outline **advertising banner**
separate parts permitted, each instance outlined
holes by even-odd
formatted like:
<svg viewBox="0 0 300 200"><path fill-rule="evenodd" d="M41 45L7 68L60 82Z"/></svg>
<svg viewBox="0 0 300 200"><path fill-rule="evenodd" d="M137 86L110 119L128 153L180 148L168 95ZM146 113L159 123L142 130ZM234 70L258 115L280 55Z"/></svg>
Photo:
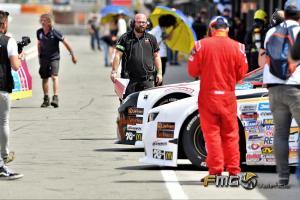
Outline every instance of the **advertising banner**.
<svg viewBox="0 0 300 200"><path fill-rule="evenodd" d="M13 100L27 98L32 97L32 78L29 72L27 64L25 60L22 60L21 62L21 66L18 71L13 71L12 69L12 74L14 81L14 88L11 94L10 93L12 101Z"/></svg>

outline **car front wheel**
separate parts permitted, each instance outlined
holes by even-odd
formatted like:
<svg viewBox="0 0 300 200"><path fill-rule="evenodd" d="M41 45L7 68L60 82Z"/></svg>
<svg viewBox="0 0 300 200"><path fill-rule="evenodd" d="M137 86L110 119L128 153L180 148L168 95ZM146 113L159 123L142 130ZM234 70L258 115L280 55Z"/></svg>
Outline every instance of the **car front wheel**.
<svg viewBox="0 0 300 200"><path fill-rule="evenodd" d="M183 130L183 134L182 138L183 148L184 152L189 160L190 160L192 164L200 168L201 167L206 167L205 161L206 159L207 154L205 146L205 143L202 130L201 129L199 117L198 113L190 118L186 124L186 125Z"/></svg>

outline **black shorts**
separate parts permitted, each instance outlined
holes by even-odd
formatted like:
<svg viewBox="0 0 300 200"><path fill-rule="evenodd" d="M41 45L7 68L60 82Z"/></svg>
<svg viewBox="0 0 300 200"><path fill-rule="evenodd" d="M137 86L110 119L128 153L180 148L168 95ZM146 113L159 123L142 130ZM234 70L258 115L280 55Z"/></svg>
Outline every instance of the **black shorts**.
<svg viewBox="0 0 300 200"><path fill-rule="evenodd" d="M39 72L40 76L42 79L46 79L52 76L58 76L59 68L59 60L53 60L41 59L40 57L39 61L40 67Z"/></svg>

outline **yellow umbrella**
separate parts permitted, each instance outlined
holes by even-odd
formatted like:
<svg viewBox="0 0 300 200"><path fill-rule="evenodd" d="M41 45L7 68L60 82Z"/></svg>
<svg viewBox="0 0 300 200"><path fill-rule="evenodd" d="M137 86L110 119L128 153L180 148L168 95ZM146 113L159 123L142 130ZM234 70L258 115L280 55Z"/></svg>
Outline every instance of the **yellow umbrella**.
<svg viewBox="0 0 300 200"><path fill-rule="evenodd" d="M176 19L177 26L176 27L173 31L172 36L170 40L166 40L166 43L169 48L173 50L177 50L184 53L190 53L194 45L194 41L196 40L196 36L191 26L192 25L187 18L181 11L176 9L163 6L157 6L151 14L150 19L153 25L154 26L158 25L158 21L159 17L165 15L169 14L175 17ZM173 27L171 27L166 30L167 33L169 33L172 31Z"/></svg>

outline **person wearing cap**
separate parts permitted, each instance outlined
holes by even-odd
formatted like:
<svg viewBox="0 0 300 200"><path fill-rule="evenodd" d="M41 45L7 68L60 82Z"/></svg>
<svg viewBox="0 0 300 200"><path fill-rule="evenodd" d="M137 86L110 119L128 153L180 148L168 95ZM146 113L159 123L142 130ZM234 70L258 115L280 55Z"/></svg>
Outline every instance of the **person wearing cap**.
<svg viewBox="0 0 300 200"><path fill-rule="evenodd" d="M300 63L300 34L298 34L294 45L291 49L290 53L289 62L296 63ZM296 172L296 176L298 180L298 181L300 185L300 141L299 139L298 152L298 164Z"/></svg>
<svg viewBox="0 0 300 200"><path fill-rule="evenodd" d="M278 184L284 186L289 184L290 171L289 170L289 137L292 118L294 118L299 126L300 122L300 69L298 66L287 80L283 80L278 78L271 73L269 63L267 62L264 67L263 77L263 81L266 85L269 91L269 95L270 109L272 113L275 128L274 131L274 140L273 144L276 163L276 167L278 175ZM285 17L285 21L277 26L272 28L267 32L264 44L266 50L268 45L270 45L269 41L271 37L276 30L278 26L290 28L293 35L290 37L296 38L300 30L300 0L288 0L284 5Z"/></svg>
<svg viewBox="0 0 300 200"><path fill-rule="evenodd" d="M198 102L199 113L201 117L200 122L204 137L208 153L206 161L210 175L221 175L224 168L228 171L230 175L236 175L240 173L239 133L237 118L237 105L235 93L235 86L237 82L243 78L247 71L248 67L244 45L228 37L229 25L225 17L218 16L213 18L209 24L209 33L210 37L199 40L195 42L194 48L188 62L188 73L194 77L198 77L201 81Z"/></svg>
<svg viewBox="0 0 300 200"><path fill-rule="evenodd" d="M249 65L249 71L253 71L259 67L258 58L259 54L258 53L263 46L263 44L265 37L266 33L268 30L268 25L267 14L264 10L260 9L255 12L254 17L254 22L251 29L248 31L245 37L245 41L244 42L246 46L246 53Z"/></svg>
<svg viewBox="0 0 300 200"><path fill-rule="evenodd" d="M16 71L18 70L21 64L20 60L22 55L18 55L18 49L17 44L14 38L7 36L8 24L8 19L9 13L4 11L0 10L0 72L1 70L0 77L0 143L1 147L0 162L0 180L9 180L18 179L24 176L21 174L12 172L6 165L6 163L10 162L14 159L14 155L9 153L8 147L9 141L9 122L10 102L10 98L9 93L11 93L14 88L14 81L11 72L12 69Z"/></svg>

